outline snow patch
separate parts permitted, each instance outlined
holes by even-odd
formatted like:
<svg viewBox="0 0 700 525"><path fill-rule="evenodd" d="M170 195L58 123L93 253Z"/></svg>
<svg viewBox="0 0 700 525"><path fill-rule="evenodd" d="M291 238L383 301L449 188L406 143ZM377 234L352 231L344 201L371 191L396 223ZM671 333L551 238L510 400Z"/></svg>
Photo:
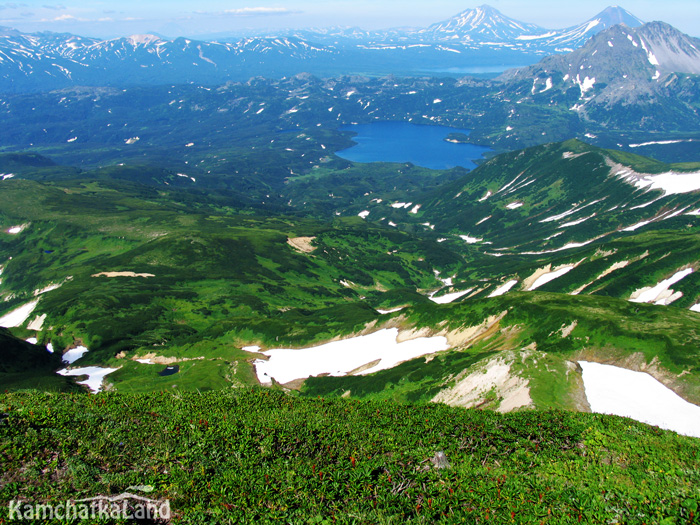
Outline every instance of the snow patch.
<svg viewBox="0 0 700 525"><path fill-rule="evenodd" d="M517 280L511 280L506 283L498 288L487 297L495 297L503 295L512 289L518 282Z"/></svg>
<svg viewBox="0 0 700 525"><path fill-rule="evenodd" d="M6 231L8 234L15 235L20 233L26 229L29 225L30 224L21 224L23 225L14 226L10 228Z"/></svg>
<svg viewBox="0 0 700 525"><path fill-rule="evenodd" d="M371 334L323 344L315 347L299 349L274 349L263 352L270 360L254 360L257 376L261 383L270 383L273 377L277 382L284 384L296 379L327 374L335 377L359 374L364 375L391 368L404 361L448 349L449 346L445 337L418 338L399 343L398 339L399 333L397 328L379 330Z"/></svg>
<svg viewBox="0 0 700 525"><path fill-rule="evenodd" d="M670 278L663 280L653 287L645 287L636 291L630 296L629 301L639 303L652 303L656 304L667 305L676 300L682 296L682 292L675 293L668 288L689 275L693 272L693 268L687 268L677 272Z"/></svg>
<svg viewBox="0 0 700 525"><path fill-rule="evenodd" d="M434 297L433 293L429 297L434 303L439 304L446 304L451 303L457 299L473 291L473 287L469 289L450 293L438 297Z"/></svg>
<svg viewBox="0 0 700 525"><path fill-rule="evenodd" d="M402 310L406 307L404 306L386 310L380 309L376 309L377 312L383 315L384 315L397 312Z"/></svg>
<svg viewBox="0 0 700 525"><path fill-rule="evenodd" d="M0 317L0 327L11 328L21 326L30 316L38 304L39 300L35 300L23 305Z"/></svg>
<svg viewBox="0 0 700 525"><path fill-rule="evenodd" d="M537 278L535 281L528 289L530 291L534 290L542 286L547 283L552 281L564 275L575 268L572 264L571 266L565 266L556 270L546 273Z"/></svg>
<svg viewBox="0 0 700 525"><path fill-rule="evenodd" d="M57 373L64 376L89 376L86 380L76 383L88 386L92 393L97 393L101 390L103 381L105 376L120 369L118 368L110 368L94 367L95 366L72 369L67 369L59 370Z"/></svg>
<svg viewBox="0 0 700 525"><path fill-rule="evenodd" d="M700 407L686 401L647 373L633 371L613 366L583 361L578 361L584 373L582 374L586 396L593 412L629 417L638 421L653 425L685 435L700 438Z"/></svg>
<svg viewBox="0 0 700 525"><path fill-rule="evenodd" d="M459 235L459 237L469 244L474 244L482 241L483 239L484 238L480 238L472 237L468 235Z"/></svg>
<svg viewBox="0 0 700 525"><path fill-rule="evenodd" d="M491 196L492 196L492 193L489 189L486 194L477 201L482 202L486 200Z"/></svg>
<svg viewBox="0 0 700 525"><path fill-rule="evenodd" d="M80 359L83 355L89 351L85 346L79 346L75 348L68 351L63 354L62 359L63 363L71 364Z"/></svg>

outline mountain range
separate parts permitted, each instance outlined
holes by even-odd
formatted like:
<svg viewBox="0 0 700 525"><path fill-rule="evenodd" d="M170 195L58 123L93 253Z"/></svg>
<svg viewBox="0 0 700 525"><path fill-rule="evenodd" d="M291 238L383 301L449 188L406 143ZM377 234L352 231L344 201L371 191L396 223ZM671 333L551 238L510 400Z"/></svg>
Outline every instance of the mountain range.
<svg viewBox="0 0 700 525"><path fill-rule="evenodd" d="M79 85L144 85L188 83L219 84L230 80L241 81L256 76L275 78L307 72L320 76L332 76L351 73L423 75L430 72L456 75L503 70L508 67L530 65L544 55L571 51L582 45L592 36L618 23L633 27L641 25L641 21L619 7L608 8L595 17L579 25L562 30L548 30L511 19L489 6L482 6L461 13L450 19L423 29L377 31L347 30L300 31L279 35L238 38L233 41L200 41L184 38L167 39L153 35L138 35L110 40L102 40L67 34L47 33L25 34L9 28L0 29L0 92L41 91Z"/></svg>

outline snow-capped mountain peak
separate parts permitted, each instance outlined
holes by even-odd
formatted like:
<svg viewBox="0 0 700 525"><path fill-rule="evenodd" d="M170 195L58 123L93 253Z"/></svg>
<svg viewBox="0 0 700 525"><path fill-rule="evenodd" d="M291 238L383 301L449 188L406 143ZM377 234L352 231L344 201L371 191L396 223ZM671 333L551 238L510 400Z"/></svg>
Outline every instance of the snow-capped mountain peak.
<svg viewBox="0 0 700 525"><path fill-rule="evenodd" d="M551 39L551 43L559 51L572 51L581 46L592 37L597 34L616 25L623 24L631 28L643 26L644 22L619 6L613 6L607 8L595 16L583 23L560 31Z"/></svg>
<svg viewBox="0 0 700 525"><path fill-rule="evenodd" d="M515 38L522 35L530 35L546 32L542 28L534 24L530 24L518 21L508 17L489 5L483 5L472 9L468 9L447 20L430 26L426 32L436 34L455 35L462 39L479 41L488 40L503 40Z"/></svg>
<svg viewBox="0 0 700 525"><path fill-rule="evenodd" d="M629 27L638 27L644 24L644 22L626 10L619 6L610 6L590 20L598 20L604 29L614 25L623 24Z"/></svg>

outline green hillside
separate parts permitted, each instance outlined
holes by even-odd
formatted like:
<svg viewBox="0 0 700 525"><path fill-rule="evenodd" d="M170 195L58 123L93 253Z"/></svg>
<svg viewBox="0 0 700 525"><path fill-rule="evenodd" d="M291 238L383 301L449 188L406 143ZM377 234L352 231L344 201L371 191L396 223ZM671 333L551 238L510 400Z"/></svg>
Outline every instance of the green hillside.
<svg viewBox="0 0 700 525"><path fill-rule="evenodd" d="M55 165L46 159L29 155L4 156L20 175L3 181L0 213L1 315L38 298L39 303L27 322L47 314L39 330L12 329L21 338L36 336L40 344L52 343L59 353L81 344L91 349L75 366L107 366L119 369L108 376L109 387L126 392L146 392L169 388L210 390L258 384L252 361L261 356L240 349L248 344L270 348L306 346L395 325L405 332L422 329L435 334L487 325L491 331L474 339L454 337L448 350L427 363L421 358L369 376L313 378L293 386L305 395L369 397L428 401L457 388L460 380L501 361L510 365L510 376L527 385L531 407L587 409L575 360L582 357L648 371L689 400L698 400L696 313L686 311L700 300L697 252L700 232L694 216L684 214L700 207L696 192L672 194L638 188L614 175L612 165L651 174L691 169L571 141L496 156L469 174L435 172L436 188L417 194L415 188L360 195L365 186L354 186L342 201L353 203L339 215L320 195L338 181L331 166L307 182L319 198L306 215L295 210L284 214L221 192L206 193L181 185L177 173L145 166L119 166L86 172ZM647 306L626 300L681 271L689 274L668 289L670 306ZM509 396L496 385L467 403L498 408ZM156 366L135 361L139 358L179 364L179 374L161 377ZM455 305L438 306L427 297L469 290ZM359 165L343 172L351 185L368 175ZM540 276L562 269L567 272L528 292ZM402 198L421 205L415 212L390 205ZM501 298L487 298L500 287L515 280L512 290ZM390 177L392 166L379 164L366 168ZM400 313L382 316L375 309L406 308ZM9 384L9 389L32 387L31 380ZM647 220L648 224L625 232L625 227ZM371 212L365 220L356 215L362 208ZM25 225L20 234L7 233L17 225Z"/></svg>

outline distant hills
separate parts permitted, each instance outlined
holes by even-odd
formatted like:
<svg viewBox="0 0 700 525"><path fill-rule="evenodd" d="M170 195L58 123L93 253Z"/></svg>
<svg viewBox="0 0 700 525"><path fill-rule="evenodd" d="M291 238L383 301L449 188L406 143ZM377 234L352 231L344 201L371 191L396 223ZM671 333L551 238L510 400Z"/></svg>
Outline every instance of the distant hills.
<svg viewBox="0 0 700 525"><path fill-rule="evenodd" d="M0 91L9 92L43 91L73 86L109 86L187 83L220 84L230 80L241 81L257 76L276 78L307 72L323 77L351 74L431 76L476 74L502 71L509 67L529 65L544 55L571 51L581 46L592 36L619 23L632 27L639 27L643 22L620 7L610 7L582 24L561 30L550 30L511 19L490 6L481 6L426 28L377 31L341 29L295 31L282 34L207 41L184 38L167 39L154 35L136 35L110 40L103 40L67 34L47 33L25 34L10 28L0 28Z"/></svg>

